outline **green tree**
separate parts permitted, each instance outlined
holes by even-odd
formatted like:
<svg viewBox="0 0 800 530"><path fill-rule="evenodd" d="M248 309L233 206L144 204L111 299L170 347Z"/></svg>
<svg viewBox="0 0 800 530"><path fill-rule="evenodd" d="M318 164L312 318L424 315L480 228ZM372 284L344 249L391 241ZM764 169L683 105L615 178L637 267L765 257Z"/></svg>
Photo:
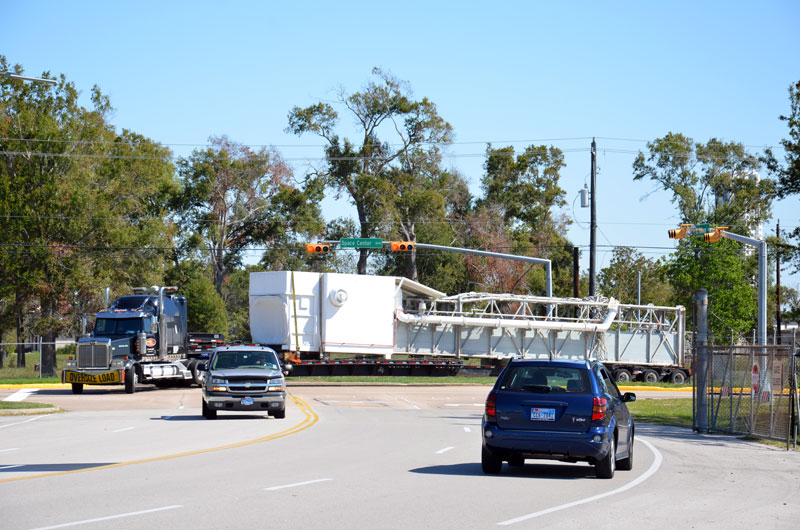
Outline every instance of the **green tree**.
<svg viewBox="0 0 800 530"><path fill-rule="evenodd" d="M241 264L245 251L258 243L277 247L286 246L298 232L321 230L321 223L318 203L322 190L309 181L303 190L296 188L291 181L291 171L274 148L264 148L254 151L223 136L210 138L211 146L202 150L195 150L191 157L178 160L178 170L183 186L183 192L180 198L178 221L190 237L183 238L183 246L188 249L199 246L206 248L216 290L221 296L226 276Z"/></svg>
<svg viewBox="0 0 800 530"><path fill-rule="evenodd" d="M309 133L318 135L326 141L326 167L316 172L339 196L346 195L356 209L359 226L359 238L369 238L392 232L386 222L406 212L395 210L395 202L402 192L417 190L412 184L424 182L427 177L426 171L439 155L439 145L451 142L452 127L438 115L435 105L426 98L418 101L413 100L408 84L375 67L372 72L374 77L367 84L363 91L348 95L342 89L338 94L338 103L355 121L360 138L355 142L336 133L339 115L332 105L322 102L304 108L294 107L289 114L287 131L299 135ZM359 274L366 274L369 249L360 249L357 270ZM400 228L408 235L413 235L413 225L407 224ZM417 202L416 198L408 197L406 205ZM380 140L382 136L392 138L392 142ZM413 220L406 218L402 222L407 223Z"/></svg>
<svg viewBox="0 0 800 530"><path fill-rule="evenodd" d="M775 157L770 149L766 150L764 160L766 165L770 172L778 177L778 184L777 189L779 197L784 198L800 194L800 80L789 87L790 111L788 116L780 115L779 119L786 122L789 130L789 139L784 139L780 141L785 151L785 163L781 164ZM790 237L794 244L787 244L779 247L783 260L791 259L795 269L800 272L800 225L791 230Z"/></svg>
<svg viewBox="0 0 800 530"><path fill-rule="evenodd" d="M187 297L187 331L192 332L225 333L229 337L230 330L228 316L225 304L221 296L216 291L215 287L209 278L204 275L197 275L189 280L183 287L182 292Z"/></svg>
<svg viewBox="0 0 800 530"><path fill-rule="evenodd" d="M0 278L4 293L12 291L19 341L23 340L22 317L28 309L37 308L38 316L28 332L43 335L42 372L44 376L55 376L55 339L57 334L74 327L76 320L70 313L76 302L76 291L81 299L97 290L98 282L135 280L151 276L160 269L158 249L164 246L163 210L173 182L168 150L129 131L117 132L107 119L113 110L107 97L95 86L91 93L92 109L80 106L77 88L61 75L57 87L0 77L0 150L4 153L0 167L0 212L3 228L0 232ZM153 248L153 259L133 270L126 268L133 263L128 246ZM10 70L5 57L0 56L0 70ZM15 65L12 70L22 74L22 66Z"/></svg>
<svg viewBox="0 0 800 530"><path fill-rule="evenodd" d="M647 144L648 154L639 153L633 165L634 180L650 179L659 183L665 191L671 192L682 223L696 224L705 223L727 226L733 233L748 234L770 216L775 192L775 181L756 177L762 162L736 142L726 143L713 138L704 145L680 134L670 133L663 137ZM732 250L740 248L738 243L725 239L709 246L703 243L696 237L689 237L681 241L669 262L668 271L676 302L691 308L691 298L696 289L707 288L712 305L711 309L719 318L709 325L719 333L728 328L741 332L754 326L756 299L754 286L757 279L750 273L753 267L746 263L747 258Z"/></svg>
<svg viewBox="0 0 800 530"><path fill-rule="evenodd" d="M639 297L639 287L641 283L641 304L667 305L671 302L672 290L666 278L666 271L663 264L647 258L640 252L629 247L615 247L609 266L601 270L598 275L598 281L601 293L615 298L621 302L628 304L636 304Z"/></svg>

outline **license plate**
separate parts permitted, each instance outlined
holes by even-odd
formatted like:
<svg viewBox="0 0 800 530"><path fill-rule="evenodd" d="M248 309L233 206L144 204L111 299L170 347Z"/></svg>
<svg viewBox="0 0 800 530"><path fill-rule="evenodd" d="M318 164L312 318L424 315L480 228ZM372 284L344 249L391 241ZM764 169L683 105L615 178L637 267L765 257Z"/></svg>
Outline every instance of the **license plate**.
<svg viewBox="0 0 800 530"><path fill-rule="evenodd" d="M252 397L243 397L241 400L241 405L247 406L252 405L253 405L254 401Z"/></svg>
<svg viewBox="0 0 800 530"><path fill-rule="evenodd" d="M98 373L89 373L70 371L64 371L64 379L65 383L98 384L106 384L121 383L120 371L113 371Z"/></svg>
<svg viewBox="0 0 800 530"><path fill-rule="evenodd" d="M536 421L555 421L555 409L551 408L531 408L531 420Z"/></svg>

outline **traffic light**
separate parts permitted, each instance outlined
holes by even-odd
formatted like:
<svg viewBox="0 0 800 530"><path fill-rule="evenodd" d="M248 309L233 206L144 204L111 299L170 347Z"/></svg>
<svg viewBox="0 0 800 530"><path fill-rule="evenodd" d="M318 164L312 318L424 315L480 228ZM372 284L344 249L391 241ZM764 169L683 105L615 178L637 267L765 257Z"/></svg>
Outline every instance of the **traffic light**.
<svg viewBox="0 0 800 530"><path fill-rule="evenodd" d="M683 224L677 229L672 229L668 231L669 238L676 239L681 239L687 234L688 228L694 226L690 224Z"/></svg>
<svg viewBox="0 0 800 530"><path fill-rule="evenodd" d="M415 245L413 242L405 241L390 241L390 247L392 251L411 251L414 249Z"/></svg>
<svg viewBox="0 0 800 530"><path fill-rule="evenodd" d="M331 247L327 244L321 243L310 243L306 245L306 252L311 253L328 253Z"/></svg>
<svg viewBox="0 0 800 530"><path fill-rule="evenodd" d="M711 243L715 243L719 241L722 236L721 230L729 228L727 227L716 227L713 231L705 234L704 237L704 242Z"/></svg>

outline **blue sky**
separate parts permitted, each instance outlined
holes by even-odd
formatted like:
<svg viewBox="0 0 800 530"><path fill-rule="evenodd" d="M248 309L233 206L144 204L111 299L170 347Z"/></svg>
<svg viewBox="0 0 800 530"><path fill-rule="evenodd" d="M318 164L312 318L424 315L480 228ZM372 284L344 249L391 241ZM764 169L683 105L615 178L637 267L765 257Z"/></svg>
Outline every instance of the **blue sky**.
<svg viewBox="0 0 800 530"><path fill-rule="evenodd" d="M300 175L322 152L320 140L313 137L296 138L284 132L290 108L333 99L340 86L350 93L361 89L376 65L409 82L417 98L428 97L455 129L455 140L446 162L460 171L478 194L486 143L520 149L535 142L563 148L567 165L560 180L569 201L565 213L576 220L567 233L573 244L589 248L588 213L575 198L589 177L591 136L598 142L598 245L633 245L653 259L674 245L665 232L679 223L675 206L650 182L633 182L631 167L636 153L649 141L673 131L704 142L713 137L743 143L755 153L788 137L788 129L778 116L789 112L788 87L800 77L800 1L618 2L381 2L141 1L134 3L80 1L0 0L0 52L31 75L64 73L87 96L96 83L117 108L112 122L170 146L176 155L185 155L218 134L248 145L276 145ZM773 234L777 218L784 229L800 225L800 200L796 197L775 204L774 218L764 229ZM324 210L329 219L352 212L340 203L327 199ZM783 283L800 288L800 274L785 275ZM597 258L601 267L610 261L607 248L601 247ZM588 268L588 250L582 254L582 268Z"/></svg>

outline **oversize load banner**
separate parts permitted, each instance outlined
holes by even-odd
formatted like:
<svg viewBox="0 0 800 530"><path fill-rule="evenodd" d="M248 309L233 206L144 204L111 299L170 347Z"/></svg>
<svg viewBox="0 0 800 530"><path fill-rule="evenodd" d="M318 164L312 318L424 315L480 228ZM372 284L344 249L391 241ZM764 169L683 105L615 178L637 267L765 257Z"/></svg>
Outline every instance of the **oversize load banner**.
<svg viewBox="0 0 800 530"><path fill-rule="evenodd" d="M114 371L99 373L85 373L81 372L65 371L64 374L64 383L98 384L121 383L120 371Z"/></svg>

